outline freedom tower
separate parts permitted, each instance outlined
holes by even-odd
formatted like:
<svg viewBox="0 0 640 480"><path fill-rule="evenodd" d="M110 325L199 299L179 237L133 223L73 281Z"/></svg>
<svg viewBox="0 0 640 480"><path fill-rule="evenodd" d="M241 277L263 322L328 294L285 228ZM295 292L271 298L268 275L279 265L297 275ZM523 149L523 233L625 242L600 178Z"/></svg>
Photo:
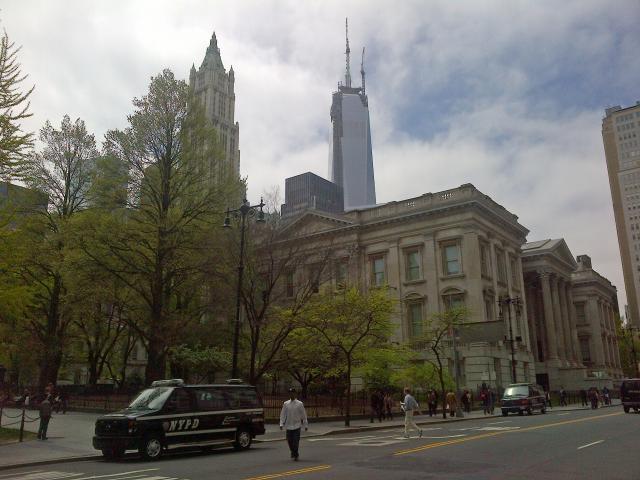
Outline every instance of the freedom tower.
<svg viewBox="0 0 640 480"><path fill-rule="evenodd" d="M338 83L338 90L332 94L332 104L330 114L332 126L332 134L330 139L329 176L332 182L342 187L344 198L344 210L376 205L375 183L374 176L368 100L365 90L364 47L362 51L361 74L362 83L360 87L353 87L351 78L350 65L350 50L348 36L348 24L346 20L346 67L344 83Z"/></svg>

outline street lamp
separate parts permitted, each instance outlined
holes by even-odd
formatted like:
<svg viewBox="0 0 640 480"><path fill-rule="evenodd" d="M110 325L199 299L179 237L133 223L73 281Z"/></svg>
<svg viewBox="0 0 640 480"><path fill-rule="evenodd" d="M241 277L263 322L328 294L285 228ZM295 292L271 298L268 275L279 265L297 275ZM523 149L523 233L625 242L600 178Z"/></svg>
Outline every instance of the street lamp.
<svg viewBox="0 0 640 480"><path fill-rule="evenodd" d="M454 355L454 375L456 394L456 417L460 418L464 416L461 406L461 402L459 380L459 359L457 345L456 341L456 337L458 333L456 329L456 325L451 325L450 333L452 341L452 347Z"/></svg>
<svg viewBox="0 0 640 480"><path fill-rule="evenodd" d="M231 378L237 378L239 338L240 328L240 308L242 284L244 267L244 251L246 220L247 216L252 217L257 215L256 223L265 223L263 208L265 205L262 198L258 205L250 205L245 197L241 206L235 210L227 209L224 221L223 228L231 228L231 218L240 219L241 230L240 241L240 250L238 268L238 279L236 295L236 305L233 344L232 365Z"/></svg>
<svg viewBox="0 0 640 480"><path fill-rule="evenodd" d="M515 356L514 341L521 341L521 337L516 337L514 340L511 319L511 305L514 305L516 316L520 316L521 299L518 297L511 297L505 296L498 299L499 307L499 314L501 318L504 318L503 313L503 306L506 306L507 315L507 319L509 327L509 337L511 356L512 383L517 383L516 367Z"/></svg>

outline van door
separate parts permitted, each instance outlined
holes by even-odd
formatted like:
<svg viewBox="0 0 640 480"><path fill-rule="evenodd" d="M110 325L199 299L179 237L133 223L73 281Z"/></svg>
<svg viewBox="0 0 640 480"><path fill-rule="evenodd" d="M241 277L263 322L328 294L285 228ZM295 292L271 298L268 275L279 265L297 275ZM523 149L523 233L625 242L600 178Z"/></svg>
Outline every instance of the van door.
<svg viewBox="0 0 640 480"><path fill-rule="evenodd" d="M232 440L235 436L236 427L230 420L231 415L228 398L223 388L215 387L202 387L194 389L200 421L199 429L203 438L209 441L217 441Z"/></svg>

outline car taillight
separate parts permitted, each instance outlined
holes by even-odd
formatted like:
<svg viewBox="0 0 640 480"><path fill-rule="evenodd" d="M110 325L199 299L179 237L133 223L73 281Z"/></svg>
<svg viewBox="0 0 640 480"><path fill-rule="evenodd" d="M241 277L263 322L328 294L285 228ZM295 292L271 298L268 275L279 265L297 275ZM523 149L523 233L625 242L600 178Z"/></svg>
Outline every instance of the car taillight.
<svg viewBox="0 0 640 480"><path fill-rule="evenodd" d="M522 405L527 405L529 404L529 400L527 399L523 399L525 400L521 400L520 403Z"/></svg>

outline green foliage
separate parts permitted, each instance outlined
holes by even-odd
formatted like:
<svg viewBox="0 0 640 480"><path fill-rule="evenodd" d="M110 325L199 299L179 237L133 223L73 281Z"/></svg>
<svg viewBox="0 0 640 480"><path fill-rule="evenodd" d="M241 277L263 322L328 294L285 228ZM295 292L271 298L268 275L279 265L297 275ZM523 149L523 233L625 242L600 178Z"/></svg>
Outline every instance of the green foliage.
<svg viewBox="0 0 640 480"><path fill-rule="evenodd" d="M20 84L27 78L21 72L17 56L20 48L10 41L6 31L0 39L0 178L8 179L20 176L22 172L22 162L33 146L33 134L21 132L20 122L33 114L28 113L29 103L28 99L34 87L22 94Z"/></svg>
<svg viewBox="0 0 640 480"><path fill-rule="evenodd" d="M228 351L224 351L216 347L203 347L199 345L192 347L185 345L180 345L170 348L169 355L171 362L175 364L179 373L182 377L191 378L195 383L199 383L203 381L212 381L216 372L222 370L227 370L231 365L231 356Z"/></svg>
<svg viewBox="0 0 640 480"><path fill-rule="evenodd" d="M411 351L401 346L390 345L364 350L358 357L356 362L357 366L354 370L355 375L363 378L366 387L373 389L384 389L395 385L399 387L397 378L412 366L408 366L413 355Z"/></svg>

